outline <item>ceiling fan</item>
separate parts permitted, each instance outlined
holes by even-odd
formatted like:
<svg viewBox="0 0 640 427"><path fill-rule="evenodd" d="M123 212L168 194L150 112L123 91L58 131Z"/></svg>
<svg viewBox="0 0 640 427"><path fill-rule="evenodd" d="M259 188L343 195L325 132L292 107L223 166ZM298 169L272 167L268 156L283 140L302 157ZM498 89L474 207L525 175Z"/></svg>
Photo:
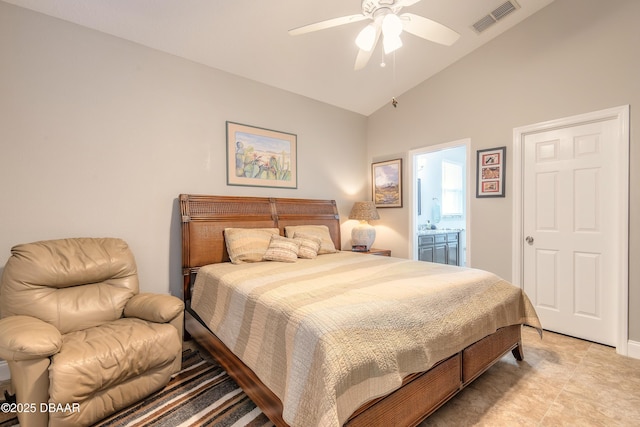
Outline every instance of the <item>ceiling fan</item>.
<svg viewBox="0 0 640 427"><path fill-rule="evenodd" d="M368 20L373 21L360 31L356 39L356 43L359 49L354 68L356 70L364 68L368 62L381 35L383 36L383 48L386 55L403 46L399 35L404 31L427 40L448 46L452 44L459 38L459 34L446 26L427 18L410 13L398 14L403 7L411 6L421 0L362 0L361 7L362 13L335 18L303 26L289 30L289 35L298 35L361 21Z"/></svg>

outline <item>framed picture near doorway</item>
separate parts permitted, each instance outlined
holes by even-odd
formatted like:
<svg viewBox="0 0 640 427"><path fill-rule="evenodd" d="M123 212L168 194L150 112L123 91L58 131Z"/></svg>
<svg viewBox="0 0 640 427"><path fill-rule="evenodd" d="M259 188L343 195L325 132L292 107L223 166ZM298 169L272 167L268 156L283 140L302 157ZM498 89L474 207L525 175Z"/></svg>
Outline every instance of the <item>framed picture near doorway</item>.
<svg viewBox="0 0 640 427"><path fill-rule="evenodd" d="M381 208L402 207L402 159L394 159L394 160L372 163L372 198L376 207Z"/></svg>
<svg viewBox="0 0 640 427"><path fill-rule="evenodd" d="M497 147L499 148L486 149L477 151L477 166L476 195L477 198L490 197L505 197L505 193L506 147Z"/></svg>

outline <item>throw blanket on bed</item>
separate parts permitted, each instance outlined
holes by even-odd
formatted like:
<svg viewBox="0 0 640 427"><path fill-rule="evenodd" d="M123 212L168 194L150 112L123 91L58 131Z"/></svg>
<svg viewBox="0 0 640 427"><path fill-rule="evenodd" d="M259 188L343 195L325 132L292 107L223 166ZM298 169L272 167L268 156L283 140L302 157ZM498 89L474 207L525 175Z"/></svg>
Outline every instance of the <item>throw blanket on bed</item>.
<svg viewBox="0 0 640 427"><path fill-rule="evenodd" d="M374 398L387 394L400 386L405 375L427 370L436 363L505 326L522 323L541 328L535 310L522 290L485 271L438 264L347 252L340 252L294 263L265 262L237 265L226 263L201 267L194 286L192 307L214 333L279 397L283 404L283 419L292 426L341 426L359 406Z"/></svg>

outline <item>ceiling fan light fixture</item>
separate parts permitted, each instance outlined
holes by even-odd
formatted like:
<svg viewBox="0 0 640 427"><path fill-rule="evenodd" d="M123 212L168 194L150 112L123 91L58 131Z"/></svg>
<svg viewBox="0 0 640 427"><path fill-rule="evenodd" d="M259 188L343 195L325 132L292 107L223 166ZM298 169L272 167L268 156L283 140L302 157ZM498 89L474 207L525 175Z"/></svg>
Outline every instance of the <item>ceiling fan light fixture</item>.
<svg viewBox="0 0 640 427"><path fill-rule="evenodd" d="M355 40L355 45L359 48L353 70L359 70L364 68L368 62L380 38L382 38L384 54L390 54L404 45L400 37L403 32L446 46L452 45L460 36L457 32L437 22L425 17L408 12L400 14L402 8L417 4L421 0L361 0L361 13L334 18L306 25L289 30L289 34L294 35L303 34L367 20L373 21L359 32ZM516 0L506 0L511 3Z"/></svg>
<svg viewBox="0 0 640 427"><path fill-rule="evenodd" d="M382 22L383 46L385 54L388 54L402 47L402 43L400 36L403 30L403 25L401 20L395 13L389 13L384 16Z"/></svg>
<svg viewBox="0 0 640 427"><path fill-rule="evenodd" d="M402 33L403 29L403 25L401 19L397 15L393 13L388 13L390 14L385 15L382 23L382 31L385 38L389 36L391 37L398 36Z"/></svg>
<svg viewBox="0 0 640 427"><path fill-rule="evenodd" d="M373 49L376 38L376 28L372 23L363 28L360 32L357 37L355 41L356 45L362 50L369 52Z"/></svg>
<svg viewBox="0 0 640 427"><path fill-rule="evenodd" d="M383 41L384 54L389 54L400 48L403 44L401 39L399 35L395 35L389 37L385 35Z"/></svg>

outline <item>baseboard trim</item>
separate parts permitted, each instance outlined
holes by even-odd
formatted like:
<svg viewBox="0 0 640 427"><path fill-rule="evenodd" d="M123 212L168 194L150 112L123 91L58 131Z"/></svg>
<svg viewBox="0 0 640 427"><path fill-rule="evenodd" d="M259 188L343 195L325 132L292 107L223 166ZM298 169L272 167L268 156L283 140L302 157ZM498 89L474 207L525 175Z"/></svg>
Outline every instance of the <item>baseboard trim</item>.
<svg viewBox="0 0 640 427"><path fill-rule="evenodd" d="M627 356L632 358L639 359L640 359L640 342L636 341L633 341L629 340L628 343L627 352Z"/></svg>
<svg viewBox="0 0 640 427"><path fill-rule="evenodd" d="M9 371L8 363L4 360L0 360L0 382L6 381L10 380L10 369Z"/></svg>

